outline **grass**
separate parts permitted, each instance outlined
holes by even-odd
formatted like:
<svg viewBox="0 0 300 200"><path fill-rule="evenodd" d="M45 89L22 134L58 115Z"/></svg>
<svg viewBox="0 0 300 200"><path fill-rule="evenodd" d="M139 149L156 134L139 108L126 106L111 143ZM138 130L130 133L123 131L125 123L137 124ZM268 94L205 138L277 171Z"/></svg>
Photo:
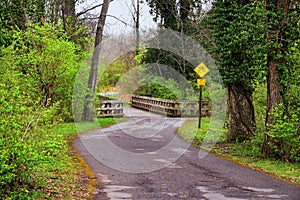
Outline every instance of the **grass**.
<svg viewBox="0 0 300 200"><path fill-rule="evenodd" d="M39 190L34 197L34 199L86 199L91 198L92 187L95 182L93 173L85 162L80 156L72 145L75 138L81 133L110 126L112 125L126 120L126 118L98 118L96 122L80 123L65 123L57 126L48 131L47 136L55 145L57 140L64 140L57 144L61 146L52 146L55 148L60 149L53 160L42 163L38 168L36 177L42 177L40 181L41 185Z"/></svg>
<svg viewBox="0 0 300 200"><path fill-rule="evenodd" d="M260 152L260 148L262 143L262 136L257 136L252 140L241 144L237 143L226 143L226 129L212 130L208 127L215 127L215 125L211 124L209 118L202 118L202 127L198 131L197 124L197 119L188 119L182 127L178 129L178 134L185 140L189 143L200 148L206 149L217 155L221 157L251 168L258 170L276 178L280 179L291 184L300 185L300 163L292 163L281 161L261 158ZM214 122L218 126L220 122Z"/></svg>
<svg viewBox="0 0 300 200"><path fill-rule="evenodd" d="M215 120L211 123L209 118L202 118L201 123L201 127L202 128L198 129L198 119L194 118L191 118L186 121L182 127L178 129L178 132L181 137L189 143L192 144L198 145L203 143L203 142L212 144L213 143L217 143L225 140L225 131L223 128L222 122L218 120ZM215 128L215 127L219 127L220 128Z"/></svg>

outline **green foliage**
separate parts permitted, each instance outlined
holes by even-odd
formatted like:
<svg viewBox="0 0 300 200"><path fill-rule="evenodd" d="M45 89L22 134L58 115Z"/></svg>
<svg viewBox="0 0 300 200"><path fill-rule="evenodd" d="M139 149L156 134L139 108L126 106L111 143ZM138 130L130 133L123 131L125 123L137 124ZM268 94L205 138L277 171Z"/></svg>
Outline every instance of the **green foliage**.
<svg viewBox="0 0 300 200"><path fill-rule="evenodd" d="M1 57L0 62L1 72L0 77L1 81L0 88L1 97L0 98L1 110L0 119L0 140L1 144L0 153L0 196L6 198L24 198L31 195L30 191L36 189L39 178L34 176L37 164L47 160L50 158L54 159L61 148L57 148L55 152L49 153L49 146L43 145L48 143L55 144L61 140L47 140L47 138L42 136L47 124L54 124L56 120L55 114L57 110L54 105L47 109L40 107L40 102L38 97L34 92L27 77L20 74L15 73L12 66L7 65L5 58Z"/></svg>
<svg viewBox="0 0 300 200"><path fill-rule="evenodd" d="M147 84L140 87L136 92L135 90L135 94L143 96L147 96L159 98L177 100L179 97L180 91L179 91L174 84L176 84L175 81L174 81L171 79L164 81L157 77L155 77L152 82Z"/></svg>
<svg viewBox="0 0 300 200"><path fill-rule="evenodd" d="M300 149L299 145L300 141L300 127L299 123L300 119L299 115L300 111L299 106L297 111L298 115L297 114L293 114L289 116L285 115L284 106L281 104L274 109L272 113L272 120L276 123L268 125L269 130L267 135L271 136L274 142L270 143L272 151L274 151L274 156L278 155L281 159L289 161L298 162L300 161Z"/></svg>
<svg viewBox="0 0 300 200"><path fill-rule="evenodd" d="M249 4L241 6L238 5L235 0L230 1L216 1L214 4L214 8L211 15L212 25L211 27L214 31L213 36L216 48L212 53L217 56L220 72L226 85L234 83L237 84L244 83L251 91L256 84L265 80L266 50L266 36L264 26L266 20L266 16L263 3Z"/></svg>
<svg viewBox="0 0 300 200"><path fill-rule="evenodd" d="M65 16L68 15L73 15L76 13L65 13L66 10L73 12L71 7L76 4L73 0L64 2L64 6L62 6L60 1L30 0L1 0L0 3L0 46L8 46L12 43L13 39L11 36L14 31L26 30L30 24L34 24L38 23L41 25L46 25L49 23L55 26L55 29L60 29L69 36L69 40L75 43L85 50L89 49L91 43L90 32L89 28L80 21L73 16ZM63 9L62 14L61 9Z"/></svg>
<svg viewBox="0 0 300 200"><path fill-rule="evenodd" d="M101 66L99 69L99 79L97 87L97 91L99 92L103 92L113 90L122 76L126 75L126 73L137 65L134 52L129 52L126 54L121 56L116 60L111 63L107 66Z"/></svg>
<svg viewBox="0 0 300 200"><path fill-rule="evenodd" d="M30 26L27 30L18 32L14 31L12 44L5 48L1 48L0 55L0 81L0 140L1 144L0 151L0 196L6 199L27 199L31 197L38 196L44 192L40 190L47 178L49 172L57 170L63 170L64 166L64 162L57 161L65 156L67 148L67 144L62 135L55 134L47 129L55 125L63 120L71 119L71 97L73 86L73 82L82 57L77 48L73 43L68 41L66 37L60 31L54 30L49 24L44 26Z"/></svg>
<svg viewBox="0 0 300 200"><path fill-rule="evenodd" d="M3 27L7 29L16 29L20 30L24 29L26 24L28 20L32 20L33 23L37 23L40 18L44 15L45 11L44 5L45 7L44 1L34 0L2 0L0 3L0 27Z"/></svg>
<svg viewBox="0 0 300 200"><path fill-rule="evenodd" d="M284 99L285 110L287 115L296 114L297 114L297 110L300 106L300 99L299 101L300 93L299 87L300 85L300 78L299 80L300 74L300 39L295 42L291 43L290 46L289 50L286 55L287 59L287 65L290 67L281 67L281 78L280 82L283 86L282 91ZM300 117L299 114L298 112L298 117ZM300 28L298 27L298 28L300 32Z"/></svg>
<svg viewBox="0 0 300 200"><path fill-rule="evenodd" d="M189 89L187 88L182 88L179 82L178 82L171 78L167 79L163 78L159 76L151 76L146 79L147 80L142 80L143 85L141 83L142 86L137 89L134 93L134 94L144 96L148 96L158 98L168 99L175 100L182 100L187 99L192 100L196 100Z"/></svg>
<svg viewBox="0 0 300 200"><path fill-rule="evenodd" d="M196 27L192 24L198 21L202 11L202 1L198 0L179 0L181 1L169 0L162 1L156 0L147 0L147 2L150 7L150 13L155 15L154 19L161 27L173 30L181 33L187 36L193 35L197 32ZM190 63L186 61L183 57L188 55L179 55L178 53L170 52L160 49L151 48L144 52L140 53L139 59L141 64L153 63L157 63L168 66L176 70L184 76L188 80L194 80L196 75L193 70L194 66ZM170 42L175 41L170 38ZM167 41L168 37L163 40ZM183 51L179 53L184 54ZM159 75L159 71L156 73ZM171 76L166 78L172 78Z"/></svg>
<svg viewBox="0 0 300 200"><path fill-rule="evenodd" d="M197 20L202 10L202 0L178 0L180 1L172 0L166 0L162 1L158 0L146 0L150 8L150 13L154 15L154 21L159 23L160 26L174 30L178 31L182 31L186 34L190 33L191 35L195 31L193 25L192 27L192 22Z"/></svg>
<svg viewBox="0 0 300 200"><path fill-rule="evenodd" d="M254 92L253 93L253 104L255 108L255 115L256 127L256 131L261 133L265 131L266 112L267 93L267 89L266 84L259 84L261 85L257 85Z"/></svg>
<svg viewBox="0 0 300 200"><path fill-rule="evenodd" d="M49 107L59 102L60 109L58 115L62 115L65 120L71 120L71 97L74 79L80 65L80 61L84 53L77 54L78 50L74 43L67 41L67 38L58 30L53 30L53 27L48 25L40 26L39 25L30 27L25 31L23 31L14 35L14 41L12 45L13 50L7 51L3 50L4 57L14 57L15 66L14 66L18 73L26 75L35 89L37 94L40 98L41 102L44 106Z"/></svg>
<svg viewBox="0 0 300 200"><path fill-rule="evenodd" d="M195 80L196 75L193 70L194 66L190 63L184 60L181 56L174 53L159 49L147 49L142 56L141 60L142 64L153 63L159 63L159 64L167 66L176 70L177 72L182 74L188 80ZM151 73L158 75L158 76L162 74L159 68L157 68L157 71L151 71ZM172 74L169 75L171 76L166 78L172 78ZM162 72L167 75L168 73L166 72Z"/></svg>

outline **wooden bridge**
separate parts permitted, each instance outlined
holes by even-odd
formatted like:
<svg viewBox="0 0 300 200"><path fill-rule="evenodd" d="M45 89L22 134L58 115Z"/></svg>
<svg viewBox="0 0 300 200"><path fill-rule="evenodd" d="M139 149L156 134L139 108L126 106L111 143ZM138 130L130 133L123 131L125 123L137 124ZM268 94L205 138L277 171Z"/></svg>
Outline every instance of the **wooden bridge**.
<svg viewBox="0 0 300 200"><path fill-rule="evenodd" d="M137 108L142 109L171 117L198 117L199 115L199 106L198 101L180 101L157 98L142 96L133 95L131 100L132 106ZM202 101L202 113L201 113L203 117L207 117L210 116L210 106L209 101Z"/></svg>
<svg viewBox="0 0 300 200"><path fill-rule="evenodd" d="M97 117L101 118L106 117L122 117L124 116L123 109L123 101L121 100L111 99L107 97L101 96L100 95L100 99L97 105L96 112L97 110Z"/></svg>
<svg viewBox="0 0 300 200"><path fill-rule="evenodd" d="M171 100L144 96L132 95L131 102L133 107L164 115L171 117L199 117L199 108L198 101L181 101ZM123 117L124 115L123 109L124 103L122 100L111 99L107 97L101 96L97 106L97 117L101 118L102 117ZM202 117L206 117L210 116L210 106L209 101L202 101Z"/></svg>

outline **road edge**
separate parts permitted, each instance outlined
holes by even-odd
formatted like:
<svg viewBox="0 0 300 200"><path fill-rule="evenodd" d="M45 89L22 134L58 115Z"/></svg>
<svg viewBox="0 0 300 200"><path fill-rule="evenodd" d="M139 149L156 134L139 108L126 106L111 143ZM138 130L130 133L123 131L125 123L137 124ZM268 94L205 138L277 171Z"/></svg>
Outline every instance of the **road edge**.
<svg viewBox="0 0 300 200"><path fill-rule="evenodd" d="M84 158L80 155L77 149L75 148L74 143L74 141L80 136L75 136L70 140L69 145L71 149L71 151L73 155L78 162L78 164L82 167L84 172L87 176L89 180L88 183L87 190L88 188L88 197L90 200L94 199L94 195L93 192L100 183L97 179L94 173L90 167L86 162Z"/></svg>
<svg viewBox="0 0 300 200"><path fill-rule="evenodd" d="M253 166L247 163L241 161L235 160L235 159L231 157L221 153L216 150L212 149L209 149L197 144L193 143L192 144L193 146L199 149L201 149L222 159L238 164L238 165L258 171L266 175L276 179L295 186L300 187L300 183L298 183L294 181L287 178L282 177L265 170L262 168Z"/></svg>

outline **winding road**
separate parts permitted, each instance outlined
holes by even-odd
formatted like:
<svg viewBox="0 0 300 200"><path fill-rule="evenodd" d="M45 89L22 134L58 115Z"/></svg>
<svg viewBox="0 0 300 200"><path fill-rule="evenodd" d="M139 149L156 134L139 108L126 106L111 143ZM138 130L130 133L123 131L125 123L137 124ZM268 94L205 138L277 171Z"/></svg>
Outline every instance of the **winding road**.
<svg viewBox="0 0 300 200"><path fill-rule="evenodd" d="M152 114L132 108L126 108L125 113L129 118L128 121L103 129L89 132L82 135L74 141L74 145L93 171L100 184L94 192L95 199L103 200L107 199L114 200L126 199L139 200L156 200L160 199L171 200L183 199L200 200L204 199L211 200L245 200L249 199L258 200L282 199L287 200L300 200L300 187L294 186L276 179L257 171L241 166L237 164L220 158L191 146L176 135L176 129L181 126L184 120L176 118L168 118L163 116Z"/></svg>

